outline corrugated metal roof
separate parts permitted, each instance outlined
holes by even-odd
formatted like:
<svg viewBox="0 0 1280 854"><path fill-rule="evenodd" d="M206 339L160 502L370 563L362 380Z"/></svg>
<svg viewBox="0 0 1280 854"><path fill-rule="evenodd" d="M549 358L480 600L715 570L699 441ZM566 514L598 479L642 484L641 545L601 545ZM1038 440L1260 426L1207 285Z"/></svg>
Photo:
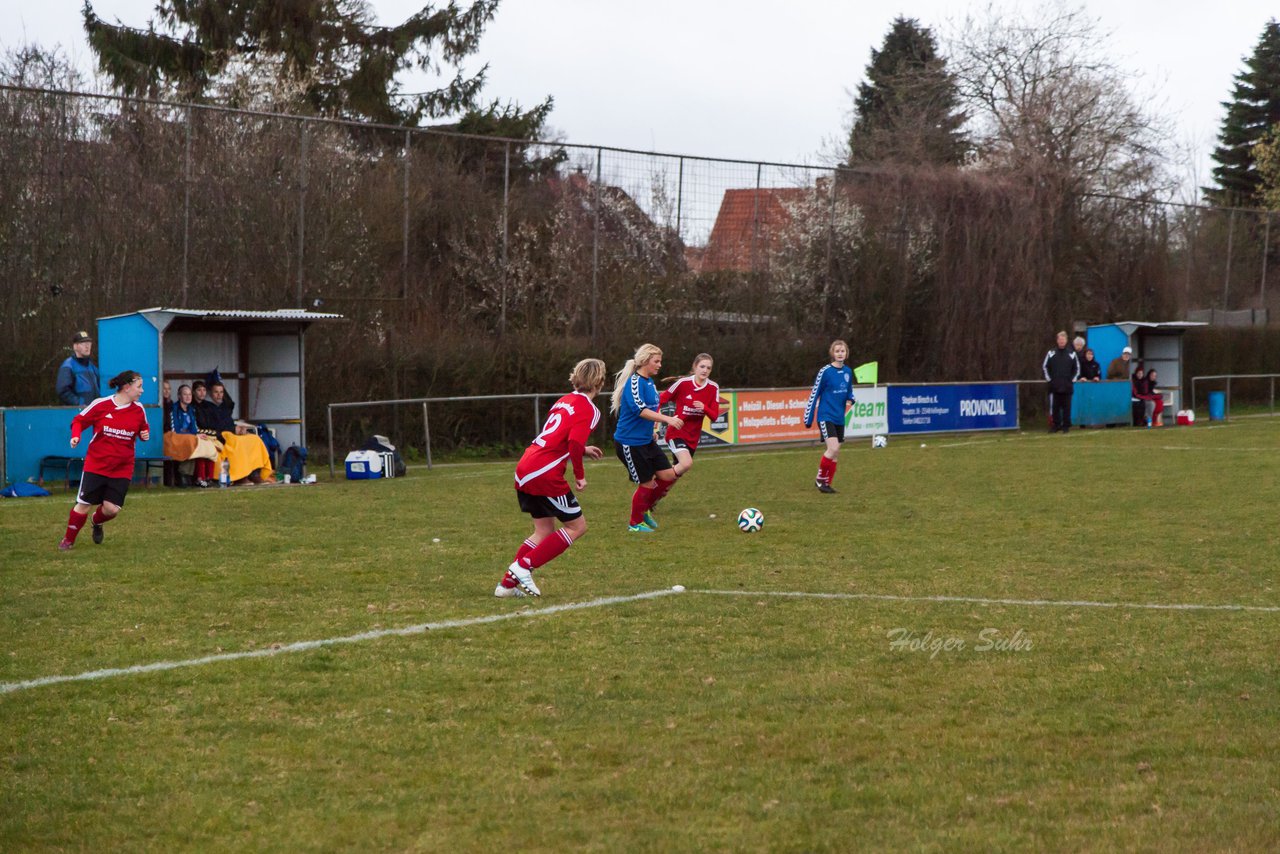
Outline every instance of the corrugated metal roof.
<svg viewBox="0 0 1280 854"><path fill-rule="evenodd" d="M269 311L205 309L189 309L158 307L152 307L124 314L101 318L102 320L138 314L167 313L175 316L190 317L215 317L233 319L296 320L312 321L344 319L343 315L338 314L314 312L304 309L280 309Z"/></svg>

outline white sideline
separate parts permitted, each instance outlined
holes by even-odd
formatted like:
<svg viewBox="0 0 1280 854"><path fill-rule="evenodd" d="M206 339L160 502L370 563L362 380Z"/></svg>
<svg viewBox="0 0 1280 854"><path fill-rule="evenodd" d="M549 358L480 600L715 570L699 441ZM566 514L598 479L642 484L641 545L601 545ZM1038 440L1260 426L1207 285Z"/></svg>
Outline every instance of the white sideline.
<svg viewBox="0 0 1280 854"><path fill-rule="evenodd" d="M1196 610L1280 613L1280 606L1265 606L1230 604L1209 604L1189 603L1181 604L1110 602L1073 600L1003 599L955 596L915 596L863 593L832 593L789 591L750 591L703 589L692 589L687 592L712 595L853 600L869 600L898 602L953 603L1042 607L1066 607L1190 611Z"/></svg>
<svg viewBox="0 0 1280 854"><path fill-rule="evenodd" d="M370 631L348 636L300 642L242 652L224 653L186 660L158 662L121 668L110 668L70 675L57 675L10 683L0 683L0 695L32 688L69 682L98 680L111 677L155 672L229 661L268 657L310 650L333 645L355 643L387 637L420 634L433 630L465 627L521 618L533 617L606 606L677 594L677 590L663 589L640 594L600 598L583 602L554 605L545 608L529 609L486 616L419 624L405 627Z"/></svg>

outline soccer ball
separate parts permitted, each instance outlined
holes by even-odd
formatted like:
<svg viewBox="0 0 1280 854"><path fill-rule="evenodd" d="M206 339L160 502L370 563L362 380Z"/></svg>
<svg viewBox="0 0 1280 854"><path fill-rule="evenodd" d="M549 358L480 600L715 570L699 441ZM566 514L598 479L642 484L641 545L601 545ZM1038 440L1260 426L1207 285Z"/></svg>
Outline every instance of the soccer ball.
<svg viewBox="0 0 1280 854"><path fill-rule="evenodd" d="M748 508L741 511L738 517L738 526L743 532L752 533L760 531L763 526L764 520L764 516L761 511L755 508Z"/></svg>
<svg viewBox="0 0 1280 854"><path fill-rule="evenodd" d="M880 434L872 436L872 448L883 448L887 447L887 436Z"/></svg>

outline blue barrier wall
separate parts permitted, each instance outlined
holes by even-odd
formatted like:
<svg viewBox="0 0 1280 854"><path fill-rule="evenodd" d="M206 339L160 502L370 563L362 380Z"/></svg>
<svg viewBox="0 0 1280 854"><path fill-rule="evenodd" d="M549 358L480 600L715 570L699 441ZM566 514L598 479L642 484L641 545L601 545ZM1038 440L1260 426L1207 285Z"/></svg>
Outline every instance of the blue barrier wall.
<svg viewBox="0 0 1280 854"><path fill-rule="evenodd" d="M1118 326L1113 323L1087 327L1087 347L1094 349L1095 359L1100 363L1104 378L1112 360L1119 357L1123 348L1130 345L1128 335Z"/></svg>
<svg viewBox="0 0 1280 854"><path fill-rule="evenodd" d="M40 460L46 456L62 456L84 458L93 431L85 431L78 447L72 450L69 446L72 419L80 409L74 407L4 409L3 413L5 437L5 477L8 482L23 482L40 476ZM152 437L146 442L139 440L135 446L138 457L157 457L162 455L162 414L159 406L145 406Z"/></svg>
<svg viewBox="0 0 1280 854"><path fill-rule="evenodd" d="M1018 428L1018 397L1016 384L971 384L965 385L907 386L890 386L888 390L889 434L1011 429Z"/></svg>
<svg viewBox="0 0 1280 854"><path fill-rule="evenodd" d="M1079 383L1075 384L1072 399L1071 421L1073 425L1130 424L1132 419L1131 396L1131 385L1129 381L1110 381Z"/></svg>

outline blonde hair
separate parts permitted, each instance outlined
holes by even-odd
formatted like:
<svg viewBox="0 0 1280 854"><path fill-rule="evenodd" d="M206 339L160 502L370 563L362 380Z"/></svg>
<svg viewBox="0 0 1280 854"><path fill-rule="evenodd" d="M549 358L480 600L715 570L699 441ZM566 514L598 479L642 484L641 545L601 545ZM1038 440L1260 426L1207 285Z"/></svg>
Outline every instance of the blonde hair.
<svg viewBox="0 0 1280 854"><path fill-rule="evenodd" d="M618 412L625 387L636 370L646 365L656 356L662 356L662 350L654 344L644 343L637 349L633 358L626 361L623 367L616 375L614 387L611 397L611 412Z"/></svg>
<svg viewBox="0 0 1280 854"><path fill-rule="evenodd" d="M604 361L594 358L588 358L580 361L575 365L569 377L569 383L576 391L590 391L597 392L603 387L606 377L606 367Z"/></svg>
<svg viewBox="0 0 1280 854"><path fill-rule="evenodd" d="M713 357L707 353L699 353L693 360L688 374L692 375L696 369L698 363L705 360L714 363ZM666 385L671 383L682 377L677 376L664 377L660 381L661 384Z"/></svg>
<svg viewBox="0 0 1280 854"><path fill-rule="evenodd" d="M846 342L842 339L835 339L829 347L828 354L830 358L834 358L834 354L835 348L839 345L844 346L846 351L846 358L849 354L849 348Z"/></svg>

